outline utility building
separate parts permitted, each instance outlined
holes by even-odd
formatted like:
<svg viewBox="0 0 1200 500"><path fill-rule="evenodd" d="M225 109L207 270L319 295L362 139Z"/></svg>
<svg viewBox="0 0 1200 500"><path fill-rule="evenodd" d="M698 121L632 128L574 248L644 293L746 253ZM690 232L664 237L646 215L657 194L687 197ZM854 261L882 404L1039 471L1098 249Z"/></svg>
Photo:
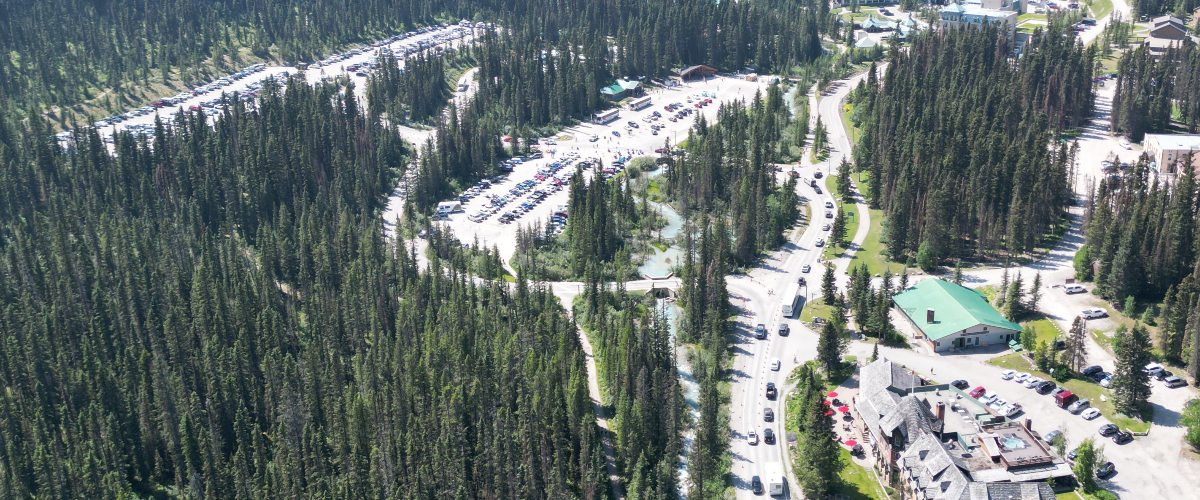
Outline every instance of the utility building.
<svg viewBox="0 0 1200 500"><path fill-rule="evenodd" d="M991 306L980 292L939 279L927 279L893 296L893 301L911 324L934 351L940 352L955 348L1004 344L1019 337L1021 326L1008 320Z"/></svg>

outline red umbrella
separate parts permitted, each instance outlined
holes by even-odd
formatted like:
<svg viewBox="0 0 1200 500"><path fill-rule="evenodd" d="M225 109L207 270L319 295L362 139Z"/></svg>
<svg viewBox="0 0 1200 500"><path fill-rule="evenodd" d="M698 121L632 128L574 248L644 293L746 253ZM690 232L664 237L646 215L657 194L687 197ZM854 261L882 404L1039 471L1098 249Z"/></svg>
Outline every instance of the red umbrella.
<svg viewBox="0 0 1200 500"><path fill-rule="evenodd" d="M833 398L838 396L838 393L834 392L829 392L826 397Z"/></svg>
<svg viewBox="0 0 1200 500"><path fill-rule="evenodd" d="M823 401L823 404L827 406L831 406L832 403L829 401Z"/></svg>
<svg viewBox="0 0 1200 500"><path fill-rule="evenodd" d="M829 416L834 414L834 412L832 411L827 411L823 414L826 416Z"/></svg>
<svg viewBox="0 0 1200 500"><path fill-rule="evenodd" d="M852 447L856 445L858 443L854 440L846 440L844 444L850 447Z"/></svg>
<svg viewBox="0 0 1200 500"><path fill-rule="evenodd" d="M847 413L850 411L849 407L845 406L842 406L838 408L838 412L839 411L843 413Z"/></svg>

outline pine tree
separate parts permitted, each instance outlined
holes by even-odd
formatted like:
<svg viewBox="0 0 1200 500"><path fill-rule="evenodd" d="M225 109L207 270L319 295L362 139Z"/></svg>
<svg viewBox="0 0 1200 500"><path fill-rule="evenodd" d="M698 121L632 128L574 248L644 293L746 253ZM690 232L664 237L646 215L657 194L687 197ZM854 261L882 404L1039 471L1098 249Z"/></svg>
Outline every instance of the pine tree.
<svg viewBox="0 0 1200 500"><path fill-rule="evenodd" d="M1007 287L1007 292L1004 304L1004 316L1011 321L1015 321L1025 314L1023 295L1023 280L1019 271L1017 275Z"/></svg>
<svg viewBox="0 0 1200 500"><path fill-rule="evenodd" d="M1040 271L1035 274L1035 278L1029 291L1029 298L1028 302L1025 306L1025 310L1031 312L1035 312L1039 311L1039 305L1041 294L1042 281Z"/></svg>
<svg viewBox="0 0 1200 500"><path fill-rule="evenodd" d="M838 210L831 227L829 245L843 248L846 247L847 241L846 243L847 234L846 221L844 215L844 210Z"/></svg>
<svg viewBox="0 0 1200 500"><path fill-rule="evenodd" d="M1076 449L1076 456L1074 465L1072 469L1081 488L1086 493L1094 493L1097 489L1095 481L1095 476L1097 467L1100 463L1098 457L1102 449L1097 449L1092 438L1086 438Z"/></svg>
<svg viewBox="0 0 1200 500"><path fill-rule="evenodd" d="M846 466L840 455L840 446L835 439L832 419L826 415L827 408L824 404L821 396L822 386L813 378L807 386L811 393L804 411L804 430L801 437L797 462L796 477L806 498L822 498L832 492L837 483L839 474Z"/></svg>
<svg viewBox="0 0 1200 500"><path fill-rule="evenodd" d="M824 298L824 302L828 305L834 304L837 299L836 280L836 267L833 262L825 262L825 269L822 280L821 291Z"/></svg>
<svg viewBox="0 0 1200 500"><path fill-rule="evenodd" d="M1116 339L1115 351L1117 356L1116 367L1110 388L1113 394L1113 403L1117 410L1127 415L1136 416L1146 406L1150 393L1150 385L1149 376L1144 370L1145 365L1151 360L1149 331L1142 324L1136 323L1133 328Z"/></svg>
<svg viewBox="0 0 1200 500"><path fill-rule="evenodd" d="M1072 371L1079 373L1082 369L1087 359L1087 335L1085 323L1081 317L1076 316L1068 333L1066 341L1065 356L1065 362Z"/></svg>
<svg viewBox="0 0 1200 500"><path fill-rule="evenodd" d="M822 328L819 337L817 347L817 360L825 370L829 376L836 372L841 365L841 357L845 347L844 337L837 327L831 321L827 321Z"/></svg>

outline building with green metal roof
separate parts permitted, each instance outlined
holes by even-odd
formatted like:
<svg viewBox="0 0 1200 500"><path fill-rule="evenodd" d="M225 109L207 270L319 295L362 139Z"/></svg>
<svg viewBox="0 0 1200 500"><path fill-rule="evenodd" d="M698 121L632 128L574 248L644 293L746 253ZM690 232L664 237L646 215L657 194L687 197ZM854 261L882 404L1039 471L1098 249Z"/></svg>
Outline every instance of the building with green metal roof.
<svg viewBox="0 0 1200 500"><path fill-rule="evenodd" d="M1010 340L1019 339L1020 325L1007 320L987 302L982 293L941 279L927 279L893 296L893 302L917 332L935 352L968 347L1004 344Z"/></svg>
<svg viewBox="0 0 1200 500"><path fill-rule="evenodd" d="M627 97L642 95L641 81L618 79L615 83L601 88L600 92L612 101L618 101Z"/></svg>

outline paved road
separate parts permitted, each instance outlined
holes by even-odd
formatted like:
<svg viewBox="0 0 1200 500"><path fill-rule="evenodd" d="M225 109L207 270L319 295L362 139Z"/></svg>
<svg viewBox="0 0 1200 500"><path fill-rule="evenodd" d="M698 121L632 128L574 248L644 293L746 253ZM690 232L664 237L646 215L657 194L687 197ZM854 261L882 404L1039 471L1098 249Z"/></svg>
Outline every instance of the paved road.
<svg viewBox="0 0 1200 500"><path fill-rule="evenodd" d="M820 227L831 220L824 218L824 203L834 201L827 189L819 195L810 186L800 183L797 188L799 194L808 204L813 217L803 233L790 239L781 249L768 255L761 264L748 274L727 277L727 285L738 320L733 348L734 358L731 373L731 406L730 410L732 473L737 498L754 498L749 487L753 476L764 476L767 464L784 463L789 472L788 495L801 498L786 452L786 437L782 436L773 444L762 443L761 436L767 427L779 434L785 433L781 421L764 422L764 408L771 408L780 416L785 394L773 401L766 399L766 384L770 382L780 388L784 387L787 375L799 364L815 357L817 335L796 319L783 317L781 292L804 275L812 288L800 288L807 300L819 300L823 264L819 262L822 248L814 246L817 239L828 237ZM802 177L811 177L817 170L834 176L843 155L850 151L850 143L839 117L839 103L864 75L858 75L823 98L819 108L822 121L827 124L831 153L827 162L796 168ZM753 338L756 324L764 324L769 335L763 341ZM759 445L750 445L745 439L751 428L761 437ZM852 247L857 248L866 236L865 228L854 235ZM786 337L778 335L779 324L787 324L792 332ZM782 363L779 371L770 370L771 362L777 359ZM809 273L801 272L804 265L812 266Z"/></svg>

